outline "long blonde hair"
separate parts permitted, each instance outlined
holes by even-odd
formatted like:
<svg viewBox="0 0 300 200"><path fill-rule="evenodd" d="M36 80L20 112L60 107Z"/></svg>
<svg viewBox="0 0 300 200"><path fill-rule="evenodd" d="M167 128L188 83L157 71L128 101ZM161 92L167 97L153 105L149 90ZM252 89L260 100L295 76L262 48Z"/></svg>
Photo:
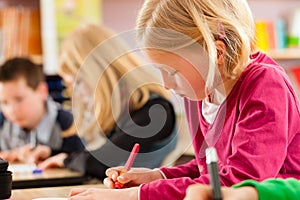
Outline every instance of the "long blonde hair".
<svg viewBox="0 0 300 200"><path fill-rule="evenodd" d="M222 39L226 45L226 69L224 73L227 78L235 79L246 66L250 54L254 46L254 21L249 7L246 0L156 0L145 0L136 22L137 34L138 39L147 47L156 47L167 48L170 50L177 50L181 48L186 48L192 44L191 40L201 45L203 49L207 52L211 61L217 60L217 48L214 41L220 39L220 25L224 32L225 37ZM210 64L207 77L207 86L212 88L215 75L215 66ZM172 32L167 32L167 30L171 30L189 38L189 41L181 36ZM159 27L160 31L155 30Z"/></svg>
<svg viewBox="0 0 300 200"><path fill-rule="evenodd" d="M70 73L78 76L77 80L83 81L87 86L93 90L94 96L91 94L90 99L95 102L94 108L96 120L102 132L105 134L109 133L115 126L118 119L125 108L122 104L124 102L122 93L132 92L129 102L130 104L129 110L130 112L138 109L145 105L149 99L152 92L166 98L170 97L168 93L159 83L159 79L155 75L141 67L143 64L133 53L129 52L128 47L116 36L114 32L102 26L91 24L83 24L71 33L63 43L61 52L62 58L58 73L63 77ZM116 85L120 84L119 81L126 75L124 83L116 94L117 96L112 97L113 93L116 89ZM80 124L80 116L84 116L82 111L77 113L77 124ZM94 126L94 122L89 125ZM131 91L130 87L135 89Z"/></svg>

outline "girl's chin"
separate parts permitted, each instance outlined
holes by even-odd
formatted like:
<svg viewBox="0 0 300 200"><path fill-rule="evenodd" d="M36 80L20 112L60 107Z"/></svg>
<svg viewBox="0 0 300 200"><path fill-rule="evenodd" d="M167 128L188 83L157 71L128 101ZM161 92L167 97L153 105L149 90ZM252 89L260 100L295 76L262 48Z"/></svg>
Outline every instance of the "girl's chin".
<svg viewBox="0 0 300 200"><path fill-rule="evenodd" d="M192 101L201 101L203 99L199 99L194 97L183 96L186 98Z"/></svg>
<svg viewBox="0 0 300 200"><path fill-rule="evenodd" d="M183 97L188 97L186 95L179 93L177 93L178 96Z"/></svg>
<svg viewBox="0 0 300 200"><path fill-rule="evenodd" d="M192 96L181 93L176 93L177 95L183 98L186 98L193 101L199 101L202 100L196 97L197 96Z"/></svg>

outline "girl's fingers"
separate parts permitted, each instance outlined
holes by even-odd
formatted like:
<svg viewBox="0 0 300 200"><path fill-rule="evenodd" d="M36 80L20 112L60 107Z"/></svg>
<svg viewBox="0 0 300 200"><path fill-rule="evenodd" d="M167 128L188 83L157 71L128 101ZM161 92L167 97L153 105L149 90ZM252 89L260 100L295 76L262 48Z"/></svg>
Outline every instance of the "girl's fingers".
<svg viewBox="0 0 300 200"><path fill-rule="evenodd" d="M123 167L113 167L115 168L110 168L106 170L106 176L107 176L113 180L114 181L116 181L118 176L119 176L121 170L125 168Z"/></svg>
<svg viewBox="0 0 300 200"><path fill-rule="evenodd" d="M103 181L103 183L106 187L111 188L113 189L114 187L114 182L109 178L105 178Z"/></svg>
<svg viewBox="0 0 300 200"><path fill-rule="evenodd" d="M40 169L44 169L42 170L48 169L54 167L58 167L58 166L55 162L55 160L54 162L51 158L50 160L46 160L40 163L39 163L37 167Z"/></svg>
<svg viewBox="0 0 300 200"><path fill-rule="evenodd" d="M119 174L115 173L110 174L111 176L112 177L108 177L103 180L103 184L107 187L113 189L115 186L115 182L118 182L122 184L126 184L134 180L135 177L136 179L137 174L133 174L129 172L127 173L125 173L119 176Z"/></svg>
<svg viewBox="0 0 300 200"><path fill-rule="evenodd" d="M77 195L86 191L88 189L82 188L73 188L75 189L71 189L69 196L71 197Z"/></svg>
<svg viewBox="0 0 300 200"><path fill-rule="evenodd" d="M37 167L37 168L42 169L44 170L48 168L49 164L47 160L45 161L44 161L38 164Z"/></svg>
<svg viewBox="0 0 300 200"><path fill-rule="evenodd" d="M135 176L137 175L129 172L128 172L126 173L125 173L121 175L116 178L117 181L123 184L125 184L136 179L137 177Z"/></svg>
<svg viewBox="0 0 300 200"><path fill-rule="evenodd" d="M75 196L68 198L68 200L90 200L92 199L88 196Z"/></svg>

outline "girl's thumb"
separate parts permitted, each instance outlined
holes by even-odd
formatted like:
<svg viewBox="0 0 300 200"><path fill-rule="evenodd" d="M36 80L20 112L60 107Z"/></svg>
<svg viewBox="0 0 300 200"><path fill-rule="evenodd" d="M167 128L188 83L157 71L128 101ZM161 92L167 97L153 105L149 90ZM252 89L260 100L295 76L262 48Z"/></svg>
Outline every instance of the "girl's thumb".
<svg viewBox="0 0 300 200"><path fill-rule="evenodd" d="M131 172L126 172L128 173L125 173L119 176L118 177L117 179L119 182L124 184L129 182L133 180L134 180L137 175L136 174Z"/></svg>

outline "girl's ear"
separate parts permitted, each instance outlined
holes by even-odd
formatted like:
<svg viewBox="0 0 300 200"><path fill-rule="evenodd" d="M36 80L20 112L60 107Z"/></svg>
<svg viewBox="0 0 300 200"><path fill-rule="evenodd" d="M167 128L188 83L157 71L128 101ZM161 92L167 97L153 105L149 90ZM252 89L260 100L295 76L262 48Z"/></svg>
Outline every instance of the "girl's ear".
<svg viewBox="0 0 300 200"><path fill-rule="evenodd" d="M215 44L217 48L217 64L219 65L223 65L225 62L226 46L224 42L220 40L216 40L215 43Z"/></svg>

